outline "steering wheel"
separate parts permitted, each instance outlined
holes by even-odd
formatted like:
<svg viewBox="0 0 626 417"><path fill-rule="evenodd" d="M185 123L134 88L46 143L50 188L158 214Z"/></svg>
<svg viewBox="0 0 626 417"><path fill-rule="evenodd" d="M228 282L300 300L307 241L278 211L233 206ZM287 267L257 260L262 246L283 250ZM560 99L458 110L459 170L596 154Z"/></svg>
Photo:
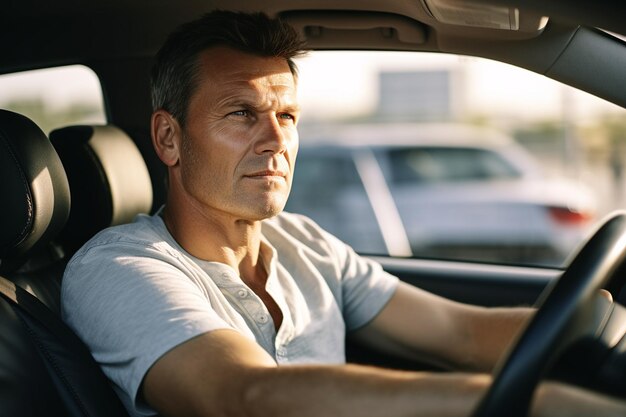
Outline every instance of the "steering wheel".
<svg viewBox="0 0 626 417"><path fill-rule="evenodd" d="M574 257L568 268L556 282L542 294L538 309L513 346L501 361L495 372L492 384L474 412L472 417L527 416L534 390L552 362L556 360L564 349L585 337L596 337L602 330L598 325L598 291L603 288L614 290L622 286L626 268L626 212L620 212L609 217ZM605 301L605 311L600 314L606 319L612 311L613 304Z"/></svg>

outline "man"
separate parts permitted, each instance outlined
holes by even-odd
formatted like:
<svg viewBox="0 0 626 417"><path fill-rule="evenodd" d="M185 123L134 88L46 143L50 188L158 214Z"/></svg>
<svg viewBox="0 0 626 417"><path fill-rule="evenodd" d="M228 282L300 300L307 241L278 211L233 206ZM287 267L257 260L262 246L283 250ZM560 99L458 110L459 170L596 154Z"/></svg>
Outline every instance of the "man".
<svg viewBox="0 0 626 417"><path fill-rule="evenodd" d="M150 128L155 150L168 169L169 190L165 206L156 216L140 216L135 223L103 231L86 244L68 264L62 291L64 319L87 343L132 415L205 416L351 416L468 415L489 383L489 376L477 374L434 374L401 372L344 364L344 339L346 332L378 349L463 370L488 371L529 314L528 309L486 309L456 303L403 284L305 218L281 212L289 194L298 145L297 125L300 114L297 98L297 74L292 58L301 53L302 45L292 28L262 15L213 12L173 33L157 56L153 77L153 114ZM587 394L588 400L580 401L580 391L556 385L543 385L535 404L540 412L567 398L578 398L576 407L587 416L601 409L624 412L623 404Z"/></svg>

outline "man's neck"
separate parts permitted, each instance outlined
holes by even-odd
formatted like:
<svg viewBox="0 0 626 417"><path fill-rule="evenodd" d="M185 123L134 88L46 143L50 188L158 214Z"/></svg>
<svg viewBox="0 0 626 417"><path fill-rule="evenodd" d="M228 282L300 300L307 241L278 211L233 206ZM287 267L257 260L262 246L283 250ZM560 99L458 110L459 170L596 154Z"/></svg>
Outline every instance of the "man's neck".
<svg viewBox="0 0 626 417"><path fill-rule="evenodd" d="M187 252L196 257L203 260L223 263L230 266L237 271L245 282L253 284L265 283L266 275L260 259L261 221L245 221L221 212L208 212L192 204L181 205L169 204L164 208L163 217L166 226L174 238Z"/></svg>
<svg viewBox="0 0 626 417"><path fill-rule="evenodd" d="M258 295L266 306L272 317L277 332L282 322L283 316L277 303L265 288L268 276L260 254L261 246L261 221L252 222L235 219L222 213L208 213L204 210L200 210L192 204L184 205L169 204L164 208L163 217L166 226L176 241L190 254L200 259L227 264L237 271L242 280Z"/></svg>

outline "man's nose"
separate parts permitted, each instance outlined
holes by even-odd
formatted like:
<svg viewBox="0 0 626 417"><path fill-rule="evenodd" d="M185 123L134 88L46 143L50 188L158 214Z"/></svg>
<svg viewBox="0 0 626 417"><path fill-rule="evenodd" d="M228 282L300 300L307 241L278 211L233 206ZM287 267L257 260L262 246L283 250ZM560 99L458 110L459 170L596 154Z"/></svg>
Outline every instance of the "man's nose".
<svg viewBox="0 0 626 417"><path fill-rule="evenodd" d="M272 115L266 118L262 123L262 128L259 133L260 135L256 148L257 153L271 152L274 153L283 153L287 148L287 143L289 140L289 136L285 128L281 125L278 115Z"/></svg>

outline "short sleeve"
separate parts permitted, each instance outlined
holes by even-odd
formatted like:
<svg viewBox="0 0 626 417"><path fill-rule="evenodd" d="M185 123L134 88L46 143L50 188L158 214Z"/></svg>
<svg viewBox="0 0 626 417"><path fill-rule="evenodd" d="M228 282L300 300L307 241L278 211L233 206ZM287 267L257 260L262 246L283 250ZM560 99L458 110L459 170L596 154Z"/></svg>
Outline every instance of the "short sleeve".
<svg viewBox="0 0 626 417"><path fill-rule="evenodd" d="M105 373L112 381L127 407L131 405L141 415L151 414L151 410L138 400L139 391L143 378L151 366L164 354L178 345L200 334L218 329L230 327L212 308L206 295L176 264L176 259L153 249L118 242L114 245L97 245L79 253L69 264L64 277L62 289L62 316L68 324L88 346Z"/></svg>
<svg viewBox="0 0 626 417"><path fill-rule="evenodd" d="M306 257L308 264L314 265L324 276L340 307L348 331L356 330L371 321L384 307L395 292L398 282L398 278L384 271L380 264L368 258L359 255L348 245L323 229L308 217L302 215L290 213L283 213L275 220L292 240L288 240L288 244L297 248L297 253L289 255L292 259Z"/></svg>
<svg viewBox="0 0 626 417"><path fill-rule="evenodd" d="M379 263L359 255L349 246L337 240L334 244L342 247L338 250L341 274L341 281L343 300L343 313L348 331L353 331L365 325L377 316L386 305L394 294L398 284L398 278L386 272Z"/></svg>

